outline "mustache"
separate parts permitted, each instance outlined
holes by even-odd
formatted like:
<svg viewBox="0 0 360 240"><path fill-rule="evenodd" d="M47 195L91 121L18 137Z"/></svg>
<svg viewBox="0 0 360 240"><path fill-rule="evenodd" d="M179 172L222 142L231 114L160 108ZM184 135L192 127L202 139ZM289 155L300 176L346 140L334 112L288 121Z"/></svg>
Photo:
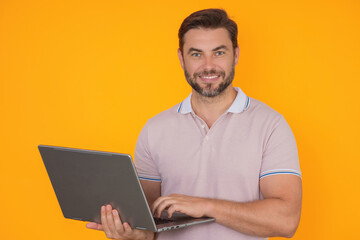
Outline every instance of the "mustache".
<svg viewBox="0 0 360 240"><path fill-rule="evenodd" d="M208 70L210 71L205 70L200 72L195 72L193 75L194 79L195 78L199 76L217 75L219 75L223 77L224 79L225 75L225 72L224 71Z"/></svg>

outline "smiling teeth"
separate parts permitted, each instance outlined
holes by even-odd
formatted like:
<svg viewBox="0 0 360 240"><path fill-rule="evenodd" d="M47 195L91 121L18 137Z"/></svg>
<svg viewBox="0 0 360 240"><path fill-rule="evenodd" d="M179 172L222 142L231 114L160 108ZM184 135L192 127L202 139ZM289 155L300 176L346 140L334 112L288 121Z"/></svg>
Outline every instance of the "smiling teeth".
<svg viewBox="0 0 360 240"><path fill-rule="evenodd" d="M219 76L202 76L202 78L208 79L212 79L217 77Z"/></svg>

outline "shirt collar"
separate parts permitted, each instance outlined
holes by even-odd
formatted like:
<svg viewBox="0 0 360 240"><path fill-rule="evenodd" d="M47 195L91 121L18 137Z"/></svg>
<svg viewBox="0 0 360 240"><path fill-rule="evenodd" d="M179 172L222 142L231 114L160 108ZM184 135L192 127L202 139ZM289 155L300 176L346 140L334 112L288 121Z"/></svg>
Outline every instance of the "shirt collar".
<svg viewBox="0 0 360 240"><path fill-rule="evenodd" d="M249 108L250 104L250 98L239 88L237 87L233 88L237 91L237 95L234 101L230 107L227 111L227 112L236 113L240 113L244 111ZM193 112L193 110L191 106L191 99L192 93L190 93L190 95L180 104L178 110L176 111L182 114L186 114L192 112Z"/></svg>

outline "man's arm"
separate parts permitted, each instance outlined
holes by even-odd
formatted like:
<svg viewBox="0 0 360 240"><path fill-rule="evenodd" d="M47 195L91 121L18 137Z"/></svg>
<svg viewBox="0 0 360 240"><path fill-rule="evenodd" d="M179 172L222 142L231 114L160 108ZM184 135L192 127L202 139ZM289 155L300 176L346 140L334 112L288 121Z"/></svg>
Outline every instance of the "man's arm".
<svg viewBox="0 0 360 240"><path fill-rule="evenodd" d="M157 181L141 180L140 178L140 182L141 184L143 189L146 196L147 201L150 207L154 202L154 201L160 197L161 193L161 182Z"/></svg>
<svg viewBox="0 0 360 240"><path fill-rule="evenodd" d="M178 211L194 217L198 217L205 216L214 217L218 223L229 227L237 231L250 235L265 237L272 237L276 236L287 237L293 236L299 223L301 210L302 188L301 180L298 176L290 175L275 175L262 178L260 181L260 189L264 198L263 200L244 203L223 200L200 198L174 194L169 196L161 197L154 202L152 211L159 215L166 208L170 216L174 211Z"/></svg>

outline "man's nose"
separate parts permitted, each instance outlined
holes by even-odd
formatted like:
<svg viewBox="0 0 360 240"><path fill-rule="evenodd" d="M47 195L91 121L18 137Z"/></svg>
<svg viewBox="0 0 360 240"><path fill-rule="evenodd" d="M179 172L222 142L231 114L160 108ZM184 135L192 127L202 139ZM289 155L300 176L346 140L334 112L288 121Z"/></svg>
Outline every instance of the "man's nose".
<svg viewBox="0 0 360 240"><path fill-rule="evenodd" d="M214 60L212 56L208 56L204 57L204 59L203 68L207 70L214 69L215 67Z"/></svg>

